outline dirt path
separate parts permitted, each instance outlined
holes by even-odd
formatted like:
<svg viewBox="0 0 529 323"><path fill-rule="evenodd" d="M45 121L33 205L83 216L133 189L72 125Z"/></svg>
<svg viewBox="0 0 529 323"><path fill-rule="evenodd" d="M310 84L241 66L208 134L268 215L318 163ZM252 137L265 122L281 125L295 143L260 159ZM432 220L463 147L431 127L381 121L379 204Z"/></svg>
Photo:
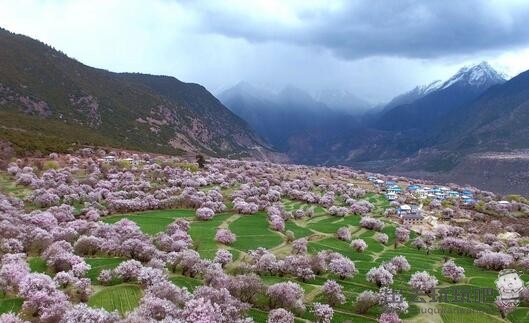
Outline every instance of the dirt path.
<svg viewBox="0 0 529 323"><path fill-rule="evenodd" d="M438 311L437 304L433 303L417 303L416 305L419 307L420 311L418 315L412 318L407 320L403 320L403 322L424 323L442 323L444 322L441 316Z"/></svg>
<svg viewBox="0 0 529 323"><path fill-rule="evenodd" d="M229 217L218 226L219 228L228 229L230 224L234 222L241 217L239 214L233 214L233 215Z"/></svg>

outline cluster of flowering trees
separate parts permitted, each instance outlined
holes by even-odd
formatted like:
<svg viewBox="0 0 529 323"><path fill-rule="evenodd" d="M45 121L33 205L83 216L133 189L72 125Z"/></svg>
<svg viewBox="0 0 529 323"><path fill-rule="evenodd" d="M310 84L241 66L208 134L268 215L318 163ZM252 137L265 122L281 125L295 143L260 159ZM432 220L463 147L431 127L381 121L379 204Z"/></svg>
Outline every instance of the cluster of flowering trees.
<svg viewBox="0 0 529 323"><path fill-rule="evenodd" d="M360 239L354 239L356 240L352 240L350 244L351 248L352 248L358 252L363 252L367 249L368 245L367 244L364 240Z"/></svg>
<svg viewBox="0 0 529 323"><path fill-rule="evenodd" d="M402 272L409 271L411 267L407 260L404 256L394 256L390 261L384 262L378 267L371 268L366 275L367 281L371 282L377 285L377 287L388 286L393 284L393 279L394 275Z"/></svg>
<svg viewBox="0 0 529 323"><path fill-rule="evenodd" d="M216 171L206 176L202 174L195 174L179 168L167 166L163 168L157 163L146 165L141 169L135 169L123 171L118 168L105 169L94 159L85 160L81 163L78 158L71 158L69 166L57 170L51 169L43 172L39 177L31 167L20 167L15 163L10 164L8 170L15 178L18 184L28 186L32 189L32 193L27 197L27 201L38 207L48 207L62 204L85 203L97 205L107 203L106 212L118 213L177 207L207 208L212 210L216 213L224 211L226 207L223 203L223 197L219 190L211 189L206 193L197 189L201 186L212 185L228 185L226 175ZM87 177L84 181L80 182L74 175L81 167L88 172ZM151 183L157 183L156 189Z"/></svg>
<svg viewBox="0 0 529 323"><path fill-rule="evenodd" d="M497 270L501 270L506 268L510 266L514 261L513 256L500 252L482 252L481 254L474 262L477 266L488 269Z"/></svg>
<svg viewBox="0 0 529 323"><path fill-rule="evenodd" d="M443 276L447 278L453 282L454 283L461 281L465 276L464 273L465 271L463 267L459 266L456 265L453 260L448 260L450 261L445 262L442 268L442 272Z"/></svg>
<svg viewBox="0 0 529 323"><path fill-rule="evenodd" d="M425 271L420 271L422 272L417 272L412 275L409 282L409 285L413 288L427 294L431 294L431 293L437 285L438 284L438 280L427 272Z"/></svg>
<svg viewBox="0 0 529 323"><path fill-rule="evenodd" d="M347 227L342 227L337 230L336 235L339 240L348 241L350 241L352 236L351 237L351 232L349 228Z"/></svg>
<svg viewBox="0 0 529 323"><path fill-rule="evenodd" d="M388 244L388 234L382 233L384 222L370 215L375 205L361 199L367 192L348 182L367 176L344 168L312 168L304 166L212 159L204 169L194 172L180 168L167 159L125 169L100 163L94 151L83 151L80 157L55 155L50 156L60 168L41 171L20 160L10 164L7 170L17 184L26 187L29 192L24 201L0 194L0 292L23 299L20 315L3 315L0 320L17 322L23 318L44 322L118 322L119 314L91 308L85 305L93 291L88 274L90 267L83 257L100 256L127 258L115 268L100 271L97 280L104 285L118 281L136 283L143 291L139 306L124 319L128 322L160 321L245 322L248 309L257 303L258 294L267 296L270 302L269 322L290 322L305 309L312 312L317 322L330 322L334 314L333 307L346 301L342 286L338 282L354 277L358 272L354 262L340 253L324 250L309 255L307 238L295 239L293 232L284 230L287 222L314 217L314 208L326 208L328 214L338 217L361 215L360 227L376 231L373 238L383 244ZM188 220L177 219L162 232L151 236L144 234L134 222L124 219L112 224L100 222L107 214L183 207L195 209L196 221L207 221L226 210L225 199L233 211L242 215L259 216L266 213L270 227L286 238L291 253L287 255L260 248L253 250L232 265L232 253L227 249L218 249L211 259L203 259L194 248ZM423 231L411 244L419 250L439 249L446 253L472 256L476 266L496 270L513 267L529 270L529 248L521 239L501 240L497 234L508 229L498 220L489 222L490 234L483 234L474 227L440 224L432 231ZM369 270L364 278L378 287L378 291L365 291L358 295L355 308L361 314L376 305L383 309L379 322L398 322L400 313L406 312L408 304L391 286L399 273L409 271L411 266L404 256L397 256ZM510 212L528 213L529 207L521 202L500 203L495 195L475 190L485 209L491 214L504 215ZM310 281L323 274L329 278L321 288L321 298L325 303L303 304L304 290L293 280ZM428 272L415 272L409 281L411 287L429 294L439 281ZM185 276L201 279L205 284L190 292L171 283L168 274L177 272ZM336 231L336 238L349 242L355 252L365 252L369 245L362 239L352 239L351 227L343 226ZM454 283L464 279L464 269L449 259L442 266L442 275ZM49 274L31 273L28 264L28 255L38 257L46 262ZM217 230L214 238L219 244L232 245L236 240L235 234L224 227ZM410 229L400 225L395 231L395 247L410 240ZM311 204L287 212L281 201L285 198ZM285 281L266 287L259 275L274 275L283 277ZM429 207L434 211L453 215L454 211L435 200ZM233 269L235 274L227 275L225 268ZM230 188L231 195L227 197L225 188ZM402 301L394 302L395 295ZM153 160L148 155L143 160Z"/></svg>
<svg viewBox="0 0 529 323"><path fill-rule="evenodd" d="M365 228L370 230L381 231L384 227L384 223L380 220L367 216L365 216L361 219L360 224L363 228Z"/></svg>
<svg viewBox="0 0 529 323"><path fill-rule="evenodd" d="M304 291L299 284L289 281L271 285L267 290L266 294L270 299L271 307L275 308L278 307L293 310L304 310L305 306L303 302Z"/></svg>
<svg viewBox="0 0 529 323"><path fill-rule="evenodd" d="M355 311L360 314L364 314L370 309L375 306L379 306L382 307L383 312L379 318L379 322L401 322L398 314L407 312L409 305L403 296L398 292L388 287L382 287L376 292L368 290L364 291L357 296L356 300Z"/></svg>
<svg viewBox="0 0 529 323"><path fill-rule="evenodd" d="M222 322L230 322L243 319L250 305L242 300L249 293L243 291L240 282L232 283L240 293L231 292L218 286L214 288L206 286L197 289L192 294L168 281L167 270L180 270L184 275L205 277L213 270L222 271L221 267L231 261L231 253L221 248L213 261L203 259L191 248L192 240L188 233L190 223L180 218L168 226L166 231L151 237L144 234L134 222L122 220L114 224L106 224L99 221L99 212L92 208L86 210L87 216L75 217L73 207L66 205L55 206L43 211L38 210L26 215L22 202L0 194L0 245L1 249L0 288L4 293L16 295L24 300L20 315L37 318L42 322L77 321L92 320L106 322L118 322L118 314L89 308L84 304L92 293L91 280L85 277L90 267L81 256L104 255L126 257L131 259L123 262L113 270L102 270L97 280L106 285L115 279L138 283L145 291L138 308L129 314L128 320L137 321L162 320L182 320L192 317L202 318L206 316ZM51 276L47 274L30 273L25 252L38 255L45 260ZM227 244L232 239L228 232L221 233L222 239ZM249 282L243 278L234 278L235 280Z"/></svg>
<svg viewBox="0 0 529 323"><path fill-rule="evenodd" d="M306 254L306 239L298 239L293 244L292 255L287 256L283 259L279 259L272 253L266 249L262 248L249 251L250 258L249 267L252 271L261 274L284 275L289 274L302 280L306 281L314 279L315 275L329 272L335 275L341 279L345 279L353 277L358 272L353 261L339 253L328 251L322 251L316 254L310 255Z"/></svg>
<svg viewBox="0 0 529 323"><path fill-rule="evenodd" d="M226 245L230 245L237 240L235 234L228 229L218 229L216 233L215 238L216 241Z"/></svg>

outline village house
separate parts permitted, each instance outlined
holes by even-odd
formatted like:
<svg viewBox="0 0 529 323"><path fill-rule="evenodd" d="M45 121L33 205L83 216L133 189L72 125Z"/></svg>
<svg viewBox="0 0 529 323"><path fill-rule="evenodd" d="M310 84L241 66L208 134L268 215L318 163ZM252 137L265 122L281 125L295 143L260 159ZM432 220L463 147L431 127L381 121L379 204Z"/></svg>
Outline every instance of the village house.
<svg viewBox="0 0 529 323"><path fill-rule="evenodd" d="M121 160L131 165L136 166L140 165L141 164L141 160L132 158L125 158Z"/></svg>
<svg viewBox="0 0 529 323"><path fill-rule="evenodd" d="M116 157L111 155L110 155L103 157L103 162L107 164L111 164L115 162L116 161Z"/></svg>
<svg viewBox="0 0 529 323"><path fill-rule="evenodd" d="M422 214L421 215L421 211L417 205L411 205L403 204L397 209L397 213L399 217L401 223L405 225L418 225L423 223L424 218Z"/></svg>
<svg viewBox="0 0 529 323"><path fill-rule="evenodd" d="M462 198L464 205L472 205L476 203L476 200L474 198L466 196L465 196Z"/></svg>
<svg viewBox="0 0 529 323"><path fill-rule="evenodd" d="M386 186L386 192L391 193L389 192L397 193L395 194L402 192L402 189L397 185L389 185L391 186Z"/></svg>
<svg viewBox="0 0 529 323"><path fill-rule="evenodd" d="M424 218L420 213L409 213L411 214L406 214L400 217L400 220L403 225L419 225L423 224Z"/></svg>
<svg viewBox="0 0 529 323"><path fill-rule="evenodd" d="M429 192L429 196L430 198L430 194L433 198L441 200L445 198L445 195L442 190L438 187L433 187Z"/></svg>
<svg viewBox="0 0 529 323"><path fill-rule="evenodd" d="M404 204L400 206L399 207L397 210L397 214L400 216L407 213L411 213L412 208L411 207L410 205Z"/></svg>
<svg viewBox="0 0 529 323"><path fill-rule="evenodd" d="M448 197L453 198L459 198L460 196L459 192L455 191L449 191L448 193Z"/></svg>
<svg viewBox="0 0 529 323"><path fill-rule="evenodd" d="M395 201L397 198L397 194L393 192L389 192L385 194L386 198L390 201Z"/></svg>

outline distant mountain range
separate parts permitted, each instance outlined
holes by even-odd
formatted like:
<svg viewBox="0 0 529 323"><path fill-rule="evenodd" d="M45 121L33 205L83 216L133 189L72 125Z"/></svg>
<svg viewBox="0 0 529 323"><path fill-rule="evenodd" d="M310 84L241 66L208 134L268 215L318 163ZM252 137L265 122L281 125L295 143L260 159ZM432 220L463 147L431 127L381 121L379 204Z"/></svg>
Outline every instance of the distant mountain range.
<svg viewBox="0 0 529 323"><path fill-rule="evenodd" d="M101 145L156 152L176 154L186 151L199 152L214 156L238 157L259 156L273 154L261 138L255 135L247 123L227 109L201 85L181 82L174 77L124 73L115 73L87 66L36 40L0 29L0 139L8 141L19 150L37 150L42 152L73 149L77 145Z"/></svg>
<svg viewBox="0 0 529 323"><path fill-rule="evenodd" d="M451 130L443 136L438 138L438 145L443 148L452 150L491 151L508 151L516 149L529 148L529 70L505 82L491 87L475 100L443 119L442 128Z"/></svg>
<svg viewBox="0 0 529 323"><path fill-rule="evenodd" d="M392 173L415 172L411 175L448 173L456 168L460 175L468 172L457 165L471 165L468 159L486 152L507 152L529 148L529 71L507 81L504 75L496 71L486 62L472 66L464 67L446 81L436 81L424 86L419 86L395 98L382 108L366 117L339 109L331 109L327 103L333 100L323 100L324 95L314 98L299 89L288 88L278 94L262 91L245 84L239 85L221 94L219 98L226 106L245 120L264 138L277 149L286 153L294 162L313 164L344 164L366 169ZM511 171L508 176L528 176ZM507 182L517 182L506 178Z"/></svg>
<svg viewBox="0 0 529 323"><path fill-rule="evenodd" d="M416 99L406 104L399 105L385 111L376 123L376 128L387 130L404 131L417 129L431 131L432 127L436 127L443 119L446 115L471 102L492 86L505 82L505 79L487 63L485 62L471 67L465 67L460 70L452 77L444 83L435 82L426 87Z"/></svg>
<svg viewBox="0 0 529 323"><path fill-rule="evenodd" d="M252 128L275 148L286 153L296 162L311 163L343 163L408 157L422 149L433 146L446 137L445 121L450 115L479 97L489 88L505 82L504 77L493 69L489 64L483 62L477 65L463 68L447 81L436 81L425 86L420 86L391 100L385 107L367 117L362 117L361 113L351 113L351 111L369 111L365 102L358 105L359 99L345 90L323 93L315 98L300 89L290 86L277 93L261 90L247 83L241 83L225 91L219 95L220 100L231 110L249 123ZM351 108L347 108L347 97L352 99Z"/></svg>
<svg viewBox="0 0 529 323"><path fill-rule="evenodd" d="M451 79L417 87L376 108L345 90L326 90L312 95L294 86L288 86L278 92L267 91L243 82L219 94L219 100L200 85L182 82L173 77L130 73L115 73L87 66L38 41L0 29L0 152L7 151L12 147L20 153L35 152L67 151L86 145L114 147L171 154L199 152L209 155L236 158L246 157L286 161L285 156L295 163L335 165L342 164L370 170L417 176L441 176L473 182L484 187L489 183L493 189L506 183L528 193L529 167L519 167L523 160L529 161L529 70L509 80L485 62L460 69ZM491 166L495 172L486 172Z"/></svg>

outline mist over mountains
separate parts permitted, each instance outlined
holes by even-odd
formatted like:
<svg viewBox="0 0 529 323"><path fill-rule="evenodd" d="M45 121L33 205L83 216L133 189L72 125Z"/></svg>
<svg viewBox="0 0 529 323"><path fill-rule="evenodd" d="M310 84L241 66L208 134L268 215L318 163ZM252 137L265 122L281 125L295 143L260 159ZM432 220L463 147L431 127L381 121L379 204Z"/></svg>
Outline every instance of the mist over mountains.
<svg viewBox="0 0 529 323"><path fill-rule="evenodd" d="M327 89L312 94L292 85L275 92L241 82L219 94L217 99L201 85L183 82L173 77L133 73L115 73L89 67L40 42L27 37L0 30L0 140L20 153L31 151L41 153L70 150L83 145L120 147L128 149L175 154L202 153L212 156L279 160L312 165L348 165L367 170L423 176L458 176L468 182L488 178L480 175L466 176L482 161L490 162L492 156L509 153L511 157L495 160L495 172L510 183L508 189L519 187L524 190L523 178L529 178L525 168L509 166L506 160L526 158L525 149L529 149L529 71L508 80L486 62L462 68L450 78L414 88L396 97L386 104L376 106L357 97L353 93L339 89ZM502 181L487 173L490 179L479 185Z"/></svg>
<svg viewBox="0 0 529 323"><path fill-rule="evenodd" d="M498 72L485 61L475 65L464 67L446 81L437 80L427 85L417 87L396 97L383 106L367 108L367 104L363 105L351 95L351 105L358 109L340 109L346 105L338 104L331 107L332 102L346 102L332 95L315 98L299 89L288 87L276 94L259 90L246 83L240 84L220 94L219 99L231 110L249 123L252 128L275 148L287 154L293 162L330 165L343 164L384 172L436 175L449 173L484 152L503 152L529 148L529 114L527 93L529 88L527 71L507 81L506 76ZM516 171L516 174L504 174L505 178L527 176Z"/></svg>
<svg viewBox="0 0 529 323"><path fill-rule="evenodd" d="M344 106L335 106L331 107L317 100L305 91L289 85L277 93L268 92L257 88L247 83L243 82L219 94L219 99L233 112L243 119L263 138L277 150L287 153L292 150L294 146L298 145L298 138L306 135L310 132L328 136L338 130L349 129L358 125L358 121L353 115L353 110L344 111Z"/></svg>
<svg viewBox="0 0 529 323"><path fill-rule="evenodd" d="M298 88L289 86L276 93L259 89L247 83L240 83L220 94L219 99L230 109L250 124L253 129L279 151L287 153L295 161L307 163L330 163L407 157L421 149L435 145L439 136L444 130L445 119L480 96L491 87L505 82L505 78L487 63L483 62L474 66L464 67L446 81L436 81L425 86L418 86L410 91L398 96L382 107L377 109L346 91L331 91L323 92L316 98ZM311 139L316 133L318 138ZM356 143L359 137L361 142Z"/></svg>

